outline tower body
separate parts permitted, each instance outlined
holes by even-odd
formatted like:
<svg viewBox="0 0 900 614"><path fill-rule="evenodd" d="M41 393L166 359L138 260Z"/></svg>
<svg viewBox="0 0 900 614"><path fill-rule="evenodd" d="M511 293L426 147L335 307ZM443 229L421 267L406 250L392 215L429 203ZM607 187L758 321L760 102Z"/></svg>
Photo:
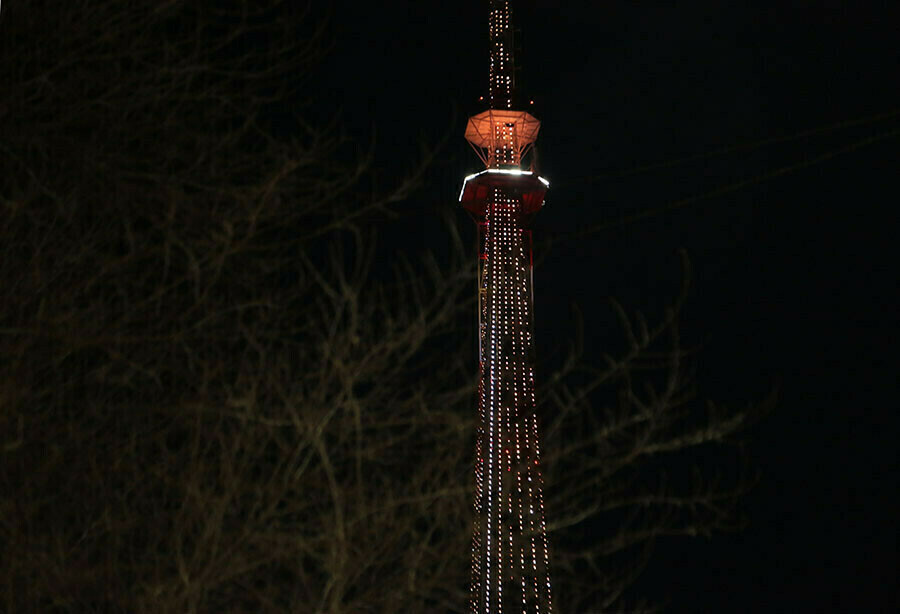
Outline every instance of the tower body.
<svg viewBox="0 0 900 614"><path fill-rule="evenodd" d="M476 449L475 490L470 609L473 614L528 612L542 614L552 611L548 544L541 477L538 423L535 409L533 293L531 223L543 203L548 183L532 169L522 169L522 160L536 139L540 124L530 113L514 110L513 32L508 0L491 0L489 25L491 57L489 109L469 119L465 135L487 168L466 178L459 198L478 226L478 324L480 380L478 394L479 424Z"/></svg>

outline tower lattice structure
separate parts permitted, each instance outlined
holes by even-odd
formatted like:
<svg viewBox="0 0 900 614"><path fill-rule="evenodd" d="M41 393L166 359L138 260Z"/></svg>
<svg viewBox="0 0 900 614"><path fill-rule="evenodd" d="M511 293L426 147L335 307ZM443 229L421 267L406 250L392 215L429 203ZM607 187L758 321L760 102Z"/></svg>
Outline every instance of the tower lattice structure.
<svg viewBox="0 0 900 614"><path fill-rule="evenodd" d="M485 165L485 170L465 178L459 200L476 221L478 232L478 328L480 378L478 394L479 424L476 448L474 522L472 553L470 610L474 614L527 612L541 614L552 612L549 554L540 465L540 449L535 397L533 295L531 223L543 204L548 182L537 174L533 166L523 169L523 161L535 142L541 123L528 112L516 110L515 92L514 37L509 0L490 0L489 29L490 41L489 108L469 119L465 136Z"/></svg>

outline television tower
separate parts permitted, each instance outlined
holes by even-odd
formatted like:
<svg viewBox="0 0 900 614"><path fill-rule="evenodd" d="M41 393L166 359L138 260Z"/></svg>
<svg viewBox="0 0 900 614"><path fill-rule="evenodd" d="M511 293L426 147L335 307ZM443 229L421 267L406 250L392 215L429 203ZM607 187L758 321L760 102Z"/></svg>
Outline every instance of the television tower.
<svg viewBox="0 0 900 614"><path fill-rule="evenodd" d="M478 325L480 380L478 394L480 418L476 448L474 522L473 530L470 609L473 614L504 613L548 613L552 611L548 543L542 491L534 374L533 302L531 222L543 204L548 182L537 174L533 164L523 169L523 158L533 148L541 123L528 112L515 110L514 36L509 0L489 0L490 64L488 110L469 118L465 136L487 168L465 178L459 200L476 221L478 232Z"/></svg>

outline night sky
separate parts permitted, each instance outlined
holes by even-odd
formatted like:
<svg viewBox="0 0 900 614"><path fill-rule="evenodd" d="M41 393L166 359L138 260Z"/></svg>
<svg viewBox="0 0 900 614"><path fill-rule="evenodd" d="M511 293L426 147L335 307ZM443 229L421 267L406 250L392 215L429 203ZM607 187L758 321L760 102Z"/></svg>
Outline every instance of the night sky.
<svg viewBox="0 0 900 614"><path fill-rule="evenodd" d="M736 405L752 402L778 386L778 408L745 436L750 454L763 479L745 501L751 525L741 533L703 540L665 540L637 589L681 612L896 611L896 403L896 269L891 262L895 248L900 99L896 94L899 12L896 3L694 3L571 2L533 1L516 3L515 21L521 29L520 88L544 124L538 143L541 172L552 182L537 228L539 263L535 270L538 351L575 332L567 315L575 302L585 315L586 357L599 356L620 331L603 300L611 296L653 317L677 291L681 272L677 250L685 248L693 264L694 283L686 314L686 335L703 346L698 373L701 396ZM334 2L330 19L333 48L311 94L323 113L339 112L351 136L364 144L374 135L381 182L387 186L415 162L419 143L451 137L396 237L387 236L387 250L441 249L447 242L436 211L454 203L462 177L480 166L462 137L466 116L477 111L487 80L487 3L358 2ZM457 220L471 241L471 223L460 210ZM585 236L576 231L600 226Z"/></svg>

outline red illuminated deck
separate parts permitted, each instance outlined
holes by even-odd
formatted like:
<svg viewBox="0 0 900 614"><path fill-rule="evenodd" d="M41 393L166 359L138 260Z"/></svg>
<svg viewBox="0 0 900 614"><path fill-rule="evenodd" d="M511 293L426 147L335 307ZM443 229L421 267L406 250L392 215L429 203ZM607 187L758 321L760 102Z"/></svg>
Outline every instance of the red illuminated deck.
<svg viewBox="0 0 900 614"><path fill-rule="evenodd" d="M541 209L550 182L532 172L515 169L485 169L487 170L469 176L464 180L459 199L464 208L477 220L484 219L487 202L497 188L503 191L504 196L516 199L518 204L518 213L524 220L528 220Z"/></svg>

